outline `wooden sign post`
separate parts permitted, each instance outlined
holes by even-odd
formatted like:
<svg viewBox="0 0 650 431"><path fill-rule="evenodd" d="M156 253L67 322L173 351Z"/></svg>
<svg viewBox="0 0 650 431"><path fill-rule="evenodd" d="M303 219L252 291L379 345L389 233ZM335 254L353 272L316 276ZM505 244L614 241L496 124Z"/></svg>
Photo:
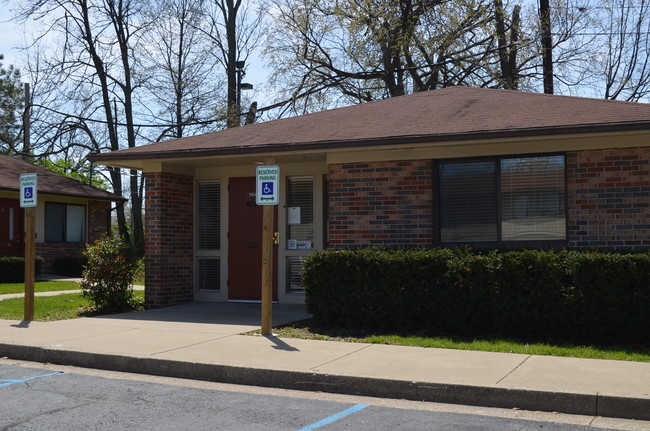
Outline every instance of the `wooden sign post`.
<svg viewBox="0 0 650 431"><path fill-rule="evenodd" d="M32 321L34 316L34 295L35 261L35 224L37 200L37 173L31 173L20 175L20 206L25 209L25 266L24 283L25 287L24 298L24 321Z"/></svg>
<svg viewBox="0 0 650 431"><path fill-rule="evenodd" d="M256 170L256 203L263 206L263 227L262 250L262 273L261 294L262 306L261 327L262 335L272 335L272 308L273 286L273 254L274 206L279 204L279 187L280 171L278 166L272 165L274 161L270 159L265 160L266 166L258 166Z"/></svg>
<svg viewBox="0 0 650 431"><path fill-rule="evenodd" d="M25 229L26 233L25 240L25 268L24 283L25 287L24 300L24 321L32 321L34 317L35 263L35 213L36 208L29 207L25 209Z"/></svg>

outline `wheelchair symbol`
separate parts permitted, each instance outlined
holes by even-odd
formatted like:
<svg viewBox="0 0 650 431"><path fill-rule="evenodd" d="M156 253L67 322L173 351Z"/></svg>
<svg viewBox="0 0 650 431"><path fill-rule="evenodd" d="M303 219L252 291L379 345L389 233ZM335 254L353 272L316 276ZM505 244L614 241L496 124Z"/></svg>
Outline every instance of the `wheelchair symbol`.
<svg viewBox="0 0 650 431"><path fill-rule="evenodd" d="M271 182L263 182L262 185L262 195L273 195L273 183Z"/></svg>
<svg viewBox="0 0 650 431"><path fill-rule="evenodd" d="M29 199L33 198L32 187L25 187L24 190L24 197L25 199Z"/></svg>

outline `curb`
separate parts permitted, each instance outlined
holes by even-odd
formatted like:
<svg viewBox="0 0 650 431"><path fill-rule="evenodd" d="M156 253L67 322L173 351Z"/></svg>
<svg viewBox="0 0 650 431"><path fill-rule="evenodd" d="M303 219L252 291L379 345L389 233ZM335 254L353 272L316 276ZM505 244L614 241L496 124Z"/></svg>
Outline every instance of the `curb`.
<svg viewBox="0 0 650 431"><path fill-rule="evenodd" d="M25 346L0 343L0 357L31 361L151 375L235 384L375 397L502 408L557 412L571 414L641 420L650 420L650 399L607 396L596 394L580 394L448 384L441 384L348 376L292 371L260 369L149 358L60 350L31 346Z"/></svg>

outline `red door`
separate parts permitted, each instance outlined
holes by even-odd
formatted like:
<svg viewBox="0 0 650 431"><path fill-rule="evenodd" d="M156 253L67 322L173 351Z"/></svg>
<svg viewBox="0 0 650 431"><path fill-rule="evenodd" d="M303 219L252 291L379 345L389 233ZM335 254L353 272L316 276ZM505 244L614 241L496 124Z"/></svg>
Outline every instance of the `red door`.
<svg viewBox="0 0 650 431"><path fill-rule="evenodd" d="M256 181L255 177L243 177L239 178L230 178L229 188L228 279L228 299L235 301L261 301L262 229L263 208L255 204L255 197ZM277 302L277 250L274 246L273 283L273 300ZM277 207L275 207L275 224L274 231L277 231Z"/></svg>
<svg viewBox="0 0 650 431"><path fill-rule="evenodd" d="M23 239L24 229L24 214L22 208L20 208L19 201L15 199L0 199L0 255L24 255L24 243Z"/></svg>

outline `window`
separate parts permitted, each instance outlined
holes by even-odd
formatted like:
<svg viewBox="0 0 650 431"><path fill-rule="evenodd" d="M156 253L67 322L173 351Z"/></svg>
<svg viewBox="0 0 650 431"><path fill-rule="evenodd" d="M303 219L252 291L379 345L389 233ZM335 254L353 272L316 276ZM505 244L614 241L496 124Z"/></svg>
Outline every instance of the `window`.
<svg viewBox="0 0 650 431"><path fill-rule="evenodd" d="M197 216L196 241L197 248L196 265L197 275L196 280L198 291L221 292L221 266L220 251L221 229L221 183L217 181L198 182L197 203Z"/></svg>
<svg viewBox="0 0 650 431"><path fill-rule="evenodd" d="M473 161L445 162L439 163L439 219L441 243L484 243L507 242L560 241L566 239L565 180L564 155L487 159Z"/></svg>
<svg viewBox="0 0 650 431"><path fill-rule="evenodd" d="M313 249L314 230L314 207L313 184L313 177L309 176L296 176L287 178L287 224L288 243L286 247L290 250L309 250Z"/></svg>
<svg viewBox="0 0 650 431"><path fill-rule="evenodd" d="M220 249L220 234L221 222L220 224L221 203L220 182L206 182L204 183L199 183L198 190L198 225L198 245L200 249Z"/></svg>
<svg viewBox="0 0 650 431"><path fill-rule="evenodd" d="M288 255L286 259L287 269L287 281L286 292L291 293L302 293L304 289L300 277L306 255L314 249L314 180L312 176L292 176L287 178L287 247Z"/></svg>
<svg viewBox="0 0 650 431"><path fill-rule="evenodd" d="M47 202L45 208L45 242L85 242L85 206L69 204Z"/></svg>

